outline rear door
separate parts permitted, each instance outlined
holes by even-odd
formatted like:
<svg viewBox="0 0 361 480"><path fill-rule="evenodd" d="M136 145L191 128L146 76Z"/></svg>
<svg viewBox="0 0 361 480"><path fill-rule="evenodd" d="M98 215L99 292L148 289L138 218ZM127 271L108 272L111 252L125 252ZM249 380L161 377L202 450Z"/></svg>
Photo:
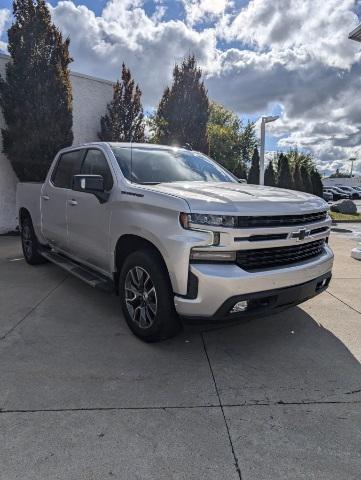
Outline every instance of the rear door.
<svg viewBox="0 0 361 480"><path fill-rule="evenodd" d="M71 191L72 181L73 175L79 174L82 160L84 154L84 150L74 150L61 154L53 171L51 177L44 185L41 196L42 232L44 236L52 246L64 250L68 250L68 237L67 218L68 196Z"/></svg>
<svg viewBox="0 0 361 480"><path fill-rule="evenodd" d="M68 199L68 219L69 241L69 250L72 255L81 261L109 273L110 250L109 249L110 201L101 203L95 195L84 192L72 191ZM96 148L92 148L87 150L81 169L81 174L94 174L103 176L106 191L110 192L114 184L114 180L108 160L102 151Z"/></svg>

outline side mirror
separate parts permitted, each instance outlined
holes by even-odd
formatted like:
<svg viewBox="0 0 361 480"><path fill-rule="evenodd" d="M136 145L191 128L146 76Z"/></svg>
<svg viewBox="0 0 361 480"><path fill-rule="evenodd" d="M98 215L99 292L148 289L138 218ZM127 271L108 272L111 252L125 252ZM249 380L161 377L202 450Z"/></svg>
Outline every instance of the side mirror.
<svg viewBox="0 0 361 480"><path fill-rule="evenodd" d="M109 193L105 192L104 184L104 180L103 176L99 175L88 175L79 174L73 176L72 190L76 191L93 194L98 198L101 203L103 203L107 201L109 197Z"/></svg>
<svg viewBox="0 0 361 480"><path fill-rule="evenodd" d="M241 178L237 178L238 183L246 184L247 183L246 179Z"/></svg>

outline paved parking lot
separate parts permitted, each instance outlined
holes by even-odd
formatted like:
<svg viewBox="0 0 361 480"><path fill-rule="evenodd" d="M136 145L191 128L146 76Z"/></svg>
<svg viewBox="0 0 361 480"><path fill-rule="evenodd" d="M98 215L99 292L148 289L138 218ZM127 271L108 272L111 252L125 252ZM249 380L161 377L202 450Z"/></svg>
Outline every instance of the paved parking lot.
<svg viewBox="0 0 361 480"><path fill-rule="evenodd" d="M186 327L180 337L158 344L146 345L131 335L121 317L117 297L92 289L51 264L29 268L21 258L18 237L0 237L0 480L99 480L108 479L201 480L299 480L359 480L361 468L361 264L349 257L354 242L349 235L333 234L332 243L336 253L334 277L329 291L299 307L285 313L228 327Z"/></svg>

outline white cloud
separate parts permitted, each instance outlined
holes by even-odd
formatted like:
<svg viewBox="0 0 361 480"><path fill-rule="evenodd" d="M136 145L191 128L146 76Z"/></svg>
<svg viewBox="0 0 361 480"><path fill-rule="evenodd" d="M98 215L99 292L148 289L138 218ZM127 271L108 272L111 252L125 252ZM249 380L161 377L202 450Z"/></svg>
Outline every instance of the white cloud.
<svg viewBox="0 0 361 480"><path fill-rule="evenodd" d="M226 40L238 40L252 44L261 49L283 50L289 48L306 52L313 58L325 64L342 68L348 68L353 61L357 47L348 40L349 31L358 24L357 16L353 11L355 0L253 0L235 16L230 14L223 19L219 31Z"/></svg>
<svg viewBox="0 0 361 480"><path fill-rule="evenodd" d="M5 52L7 51L7 45L5 42L1 41L1 38L5 32L7 24L10 18L10 10L5 8L1 9L0 10L0 52L1 50Z"/></svg>
<svg viewBox="0 0 361 480"><path fill-rule="evenodd" d="M193 25L199 22L209 20L213 20L225 13L226 9L227 9L233 6L233 1L227 0L183 0L184 7L186 15L186 20L189 25Z"/></svg>
<svg viewBox="0 0 361 480"><path fill-rule="evenodd" d="M355 153L361 157L361 62L360 45L347 39L348 34L357 24L353 0L251 0L245 8L236 10L236 2L221 0L183 0L186 16L186 20L163 20L164 4L157 1L155 13L151 16L146 13L143 0L109 0L101 14L97 16L85 6L76 6L70 1L61 1L51 10L54 21L71 40L71 54L75 60L71 67L75 70L114 80L119 76L121 64L125 60L142 89L145 106L152 107L157 104L164 88L170 82L173 66L189 53L195 53L204 72L208 89L211 97L240 113L257 114L268 114L277 104L283 112L282 118L269 126L267 130L277 135L279 148L295 147L306 148L313 153L325 171L339 166ZM198 27L206 22L212 27L204 29Z"/></svg>
<svg viewBox="0 0 361 480"><path fill-rule="evenodd" d="M218 34L227 41L241 41L248 45L246 50L232 49L226 50L221 56L223 86L227 82L233 85L232 93L227 87L229 101L239 109L252 111L257 110L263 113L276 102L281 105L284 113L280 120L269 126L269 131L279 136L278 147L283 148L295 147L306 148L314 155L324 171L329 171L339 166L350 156L361 156L361 102L360 98L361 80L360 45L348 39L348 34L359 22L353 10L355 2L351 0L257 0L251 0L247 6L235 15L229 14L222 19L217 28ZM212 77L209 82L215 95L220 94L221 84Z"/></svg>
<svg viewBox="0 0 361 480"><path fill-rule="evenodd" d="M121 0L110 0L99 18L85 6L76 6L70 1L59 2L57 6L51 9L53 19L65 35L71 38L71 52L75 61L72 65L72 69L115 80L119 76L120 68L123 61L129 66L136 80L140 84L144 94L143 98L147 106L153 106L158 102L163 90L170 81L174 65L190 52L195 54L203 66L213 63L216 52L216 39L214 30L208 29L198 32L186 26L183 22L174 20L162 22L156 18L147 16L140 3L128 2Z"/></svg>

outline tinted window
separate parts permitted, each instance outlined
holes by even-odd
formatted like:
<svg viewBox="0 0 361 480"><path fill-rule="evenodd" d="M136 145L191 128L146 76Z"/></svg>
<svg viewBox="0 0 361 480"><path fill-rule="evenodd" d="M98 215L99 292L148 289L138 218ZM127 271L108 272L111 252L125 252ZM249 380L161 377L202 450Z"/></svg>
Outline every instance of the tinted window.
<svg viewBox="0 0 361 480"><path fill-rule="evenodd" d="M178 148L163 149L134 147L131 150L120 147L113 146L112 149L120 167L125 177L133 182L142 183L154 183L184 181L236 182L236 180L225 170L206 156L198 152L190 151Z"/></svg>
<svg viewBox="0 0 361 480"><path fill-rule="evenodd" d="M99 150L88 150L84 161L81 169L81 173L84 174L100 175L103 177L105 190L111 190L113 184L113 180L111 172L107 161L103 153Z"/></svg>
<svg viewBox="0 0 361 480"><path fill-rule="evenodd" d="M77 150L62 154L58 162L54 172L52 176L52 181L55 186L62 188L66 188L71 189L72 185L72 180L74 175L79 174L80 170L81 162L84 150Z"/></svg>

